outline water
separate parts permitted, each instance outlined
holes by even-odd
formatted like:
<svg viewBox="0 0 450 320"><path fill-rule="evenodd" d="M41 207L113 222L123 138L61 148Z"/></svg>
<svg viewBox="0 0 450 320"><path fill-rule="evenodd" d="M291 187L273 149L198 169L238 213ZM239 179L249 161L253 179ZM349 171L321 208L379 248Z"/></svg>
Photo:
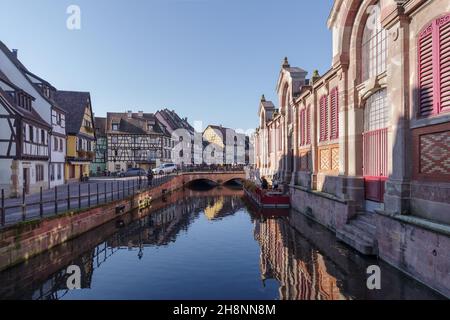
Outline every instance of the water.
<svg viewBox="0 0 450 320"><path fill-rule="evenodd" d="M152 208L144 212L134 212L127 215L120 221L113 221L76 239L31 259L26 263L0 273L0 299L269 299L287 299L291 300L312 299L438 299L443 297L380 261L363 257L337 241L332 233L296 212L286 212L277 217L261 216L245 202L241 190L222 188L208 191L198 191L190 190L173 194L168 198L154 203ZM366 284L366 267L374 264L380 265L382 273L382 289L377 291L368 290ZM81 290L67 290L67 268L70 264L81 267Z"/></svg>

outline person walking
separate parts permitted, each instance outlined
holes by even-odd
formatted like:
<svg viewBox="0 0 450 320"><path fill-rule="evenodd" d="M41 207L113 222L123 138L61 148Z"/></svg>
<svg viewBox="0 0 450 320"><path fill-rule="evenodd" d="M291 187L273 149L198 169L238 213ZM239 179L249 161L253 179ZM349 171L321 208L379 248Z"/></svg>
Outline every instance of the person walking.
<svg viewBox="0 0 450 320"><path fill-rule="evenodd" d="M148 186L152 186L152 182L154 177L153 170L151 169L149 169L147 173L147 178Z"/></svg>

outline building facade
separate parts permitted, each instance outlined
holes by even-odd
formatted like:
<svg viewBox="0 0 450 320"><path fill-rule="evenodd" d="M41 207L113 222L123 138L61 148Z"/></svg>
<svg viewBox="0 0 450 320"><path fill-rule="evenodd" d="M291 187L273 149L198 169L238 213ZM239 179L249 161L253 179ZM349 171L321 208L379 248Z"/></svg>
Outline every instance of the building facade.
<svg viewBox="0 0 450 320"><path fill-rule="evenodd" d="M32 137L34 141L28 140L26 143L34 143L43 144L36 148L42 150L46 147L45 156L43 155L44 151L40 151L42 155L40 164L36 167L25 163L23 167L13 168L18 176L14 181L15 185L13 195L20 195L24 189L27 192L33 192L37 191L41 188L46 189L53 186L64 183L64 178L62 173L58 175L58 168L62 171L61 165L64 161L64 157L66 138L65 130L62 119L65 117L65 113L53 99L53 93L56 89L51 84L34 74L22 64L18 58L18 51L14 50L10 51L5 44L0 42L0 69L3 80L11 86L7 91L13 88L17 93L8 93L13 96L14 104L20 108L24 108L38 115L38 123L44 121L51 129L45 129L43 133L22 133L28 139ZM36 129L34 126L32 130L28 128L30 132ZM54 143L58 143L56 150ZM23 129L27 130L26 125ZM53 117L57 117L58 121Z"/></svg>
<svg viewBox="0 0 450 320"><path fill-rule="evenodd" d="M210 125L203 131L203 143L204 147L203 154L203 160L206 164L233 165L244 165L249 163L249 138L245 134L237 132L233 129L215 125Z"/></svg>
<svg viewBox="0 0 450 320"><path fill-rule="evenodd" d="M333 34L332 68L320 77L316 72L309 80L302 81L304 73L293 71L286 60L283 64L277 87L279 113L271 103L261 101L259 110L260 126L255 137L257 152L255 160L262 175L278 174L289 184L293 206L335 231L339 238L364 253L377 254L384 260L407 272L446 295L450 295L450 237L443 230L448 230L450 223L450 139L450 65L448 53L450 46L450 3L445 0L424 1L420 0L399 1L389 0L336 0L327 23Z"/></svg>
<svg viewBox="0 0 450 320"><path fill-rule="evenodd" d="M80 181L84 177L90 177L90 167L95 155L95 147L96 139L90 92L60 91L54 91L54 98L58 105L66 111L67 117L65 122L67 135L66 160L65 165L65 178L66 182Z"/></svg>
<svg viewBox="0 0 450 320"><path fill-rule="evenodd" d="M95 157L91 165L91 174L96 175L102 175L106 173L107 167L107 147L106 124L106 118L98 117L94 117L94 123L96 134L97 141L95 147Z"/></svg>
<svg viewBox="0 0 450 320"><path fill-rule="evenodd" d="M125 113L108 113L106 126L107 138L107 169L111 172L120 172L132 168L142 168L146 170L153 168L162 163L166 163L171 161L171 153L174 144L168 131L164 125L156 118L154 114L141 112L135 113L129 111Z"/></svg>
<svg viewBox="0 0 450 320"><path fill-rule="evenodd" d="M198 144L195 143L196 135L194 128L189 123L187 118L182 118L173 110L166 109L158 110L155 114L156 118L164 125L171 136L174 144L174 147L172 151L172 161L180 165L201 164L202 162L202 151Z"/></svg>
<svg viewBox="0 0 450 320"><path fill-rule="evenodd" d="M50 127L48 123L42 119L32 106L34 98L30 95L10 82L5 75L0 72L0 189L2 189L6 197L17 197L25 193L39 192L40 188L44 189L48 188L48 180L46 175L48 167L49 155L48 143Z"/></svg>

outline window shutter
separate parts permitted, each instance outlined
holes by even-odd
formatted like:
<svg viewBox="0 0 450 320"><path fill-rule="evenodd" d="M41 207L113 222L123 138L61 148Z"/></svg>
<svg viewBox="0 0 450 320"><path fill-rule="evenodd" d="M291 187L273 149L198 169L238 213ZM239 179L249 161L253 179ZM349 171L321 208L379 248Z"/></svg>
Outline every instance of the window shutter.
<svg viewBox="0 0 450 320"><path fill-rule="evenodd" d="M339 138L339 117L338 92L338 88L334 88L331 94L331 106L330 110L331 116L330 114L331 120L331 134L330 138L333 140Z"/></svg>
<svg viewBox="0 0 450 320"><path fill-rule="evenodd" d="M328 122L327 103L327 96L323 96L320 101L320 141L326 141L328 137Z"/></svg>
<svg viewBox="0 0 450 320"><path fill-rule="evenodd" d="M311 120L310 107L312 106L308 105L306 113L306 144L311 144Z"/></svg>
<svg viewBox="0 0 450 320"><path fill-rule="evenodd" d="M442 112L450 111L450 14L449 14L437 20L437 24L439 28L439 53L440 63L439 67L440 71L439 77L440 81L440 102L439 111Z"/></svg>
<svg viewBox="0 0 450 320"><path fill-rule="evenodd" d="M305 145L305 111L303 108L300 112L300 145L303 146Z"/></svg>
<svg viewBox="0 0 450 320"><path fill-rule="evenodd" d="M419 36L418 45L418 49L419 55L418 59L419 65L418 69L419 77L419 115L424 117L433 114L434 110L434 105L433 92L434 86L433 63L433 36L434 24L430 24Z"/></svg>

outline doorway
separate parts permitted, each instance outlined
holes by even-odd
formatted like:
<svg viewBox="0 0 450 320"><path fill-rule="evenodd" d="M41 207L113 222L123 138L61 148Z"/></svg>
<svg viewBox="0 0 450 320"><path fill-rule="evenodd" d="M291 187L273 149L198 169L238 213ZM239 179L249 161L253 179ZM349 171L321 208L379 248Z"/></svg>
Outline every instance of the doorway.
<svg viewBox="0 0 450 320"><path fill-rule="evenodd" d="M375 93L371 96L367 100L364 112L363 154L363 172L365 189L366 209L380 207L384 200L385 186L388 176L388 109L386 103L387 90L383 89Z"/></svg>

